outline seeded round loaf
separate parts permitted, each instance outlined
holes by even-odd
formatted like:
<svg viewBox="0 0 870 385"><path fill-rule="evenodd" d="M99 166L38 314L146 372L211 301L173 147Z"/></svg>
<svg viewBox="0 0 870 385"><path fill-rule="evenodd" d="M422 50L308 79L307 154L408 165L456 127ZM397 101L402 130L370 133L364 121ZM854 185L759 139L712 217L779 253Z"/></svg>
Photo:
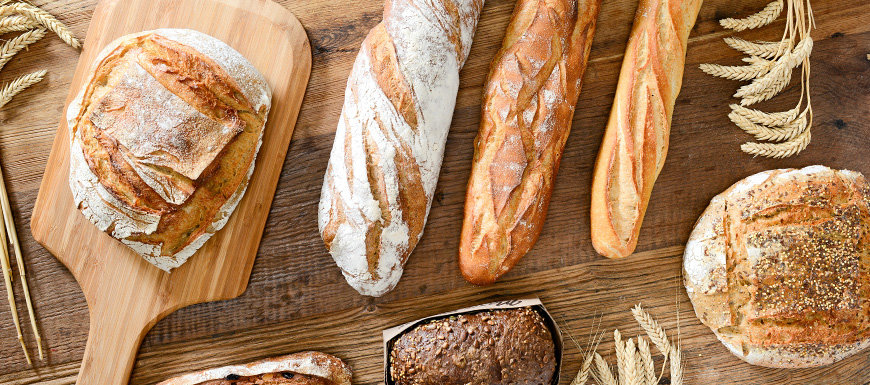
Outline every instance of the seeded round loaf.
<svg viewBox="0 0 870 385"><path fill-rule="evenodd" d="M735 355L752 364L771 367L795 368L820 366L838 361L870 346L870 186L860 173L846 170L837 171L823 166L813 166L800 169L773 170L753 175L737 183L713 199L697 223L686 246L684 257L685 285L697 315Z"/></svg>
<svg viewBox="0 0 870 385"><path fill-rule="evenodd" d="M76 205L92 223L130 247L156 266L167 271L184 263L210 236L223 227L244 193L253 169L271 102L271 92L264 78L241 54L217 39L197 31L178 29L161 29L124 36L109 44L97 57L89 79L67 110L70 145L70 185Z"/></svg>
<svg viewBox="0 0 870 385"><path fill-rule="evenodd" d="M389 355L390 376L394 385L547 385L551 383L556 371L555 346L552 335L543 318L535 309L527 308L488 311L454 316L420 325L404 333L394 342Z"/></svg>

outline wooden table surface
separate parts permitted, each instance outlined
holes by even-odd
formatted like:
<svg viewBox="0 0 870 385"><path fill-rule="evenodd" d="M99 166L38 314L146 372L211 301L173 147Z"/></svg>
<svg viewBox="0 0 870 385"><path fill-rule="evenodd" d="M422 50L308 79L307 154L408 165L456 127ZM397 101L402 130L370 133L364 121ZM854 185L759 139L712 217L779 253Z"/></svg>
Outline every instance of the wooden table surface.
<svg viewBox="0 0 870 385"><path fill-rule="evenodd" d="M870 33L870 4L865 0L825 0L813 2L817 24L812 62L812 94L815 117L813 142L803 154L783 161L749 157L739 151L739 145L751 138L730 124L726 116L738 83L706 76L697 67L706 61L738 65L740 55L721 42L729 33L718 27L717 18L745 15L764 6L767 0L706 0L690 39L684 85L675 109L669 157L654 190L636 254L624 260L610 261L595 254L590 242L588 211L592 168L612 99L636 0L605 0L602 9L588 68L544 229L535 248L498 284L485 288L470 286L460 276L456 260L465 189L479 117L479 102L488 65L500 44L514 1L490 0L486 4L468 62L462 72L461 87L435 199L424 237L411 257L398 288L381 298L362 297L347 285L322 244L315 225L319 194L348 73L363 37L381 19L382 0L278 0L297 15L309 34L313 53L312 74L247 292L238 299L183 308L159 322L145 338L130 382L134 384L150 384L185 371L309 349L334 353L352 364L357 383L372 384L382 381L381 329L426 315L500 298L539 296L568 333L585 345L591 324L600 318L603 330L617 328L630 337L640 333L628 310L640 301L673 333L680 326L687 384L870 384L870 351L821 369L782 370L753 367L732 356L695 317L680 280L682 249L695 221L713 196L745 176L767 169L821 164L870 174ZM36 69L49 69L47 80L18 96L0 112L0 156L25 257L32 294L47 350L47 360L28 368L20 350L6 304L0 305L0 384L74 383L89 329L86 302L70 273L31 237L29 227L32 208L79 54L52 35L17 56L0 74L3 83ZM83 38L97 0L34 0ZM567 384L579 366L579 350L569 340L564 358L563 384ZM801 88L793 83L781 96L763 106L770 110L791 108ZM781 18L770 28L739 34L748 39L779 39L784 23ZM598 350L613 361L610 335ZM16 289L19 309L25 309L20 289ZM32 348L35 344L28 326L25 337Z"/></svg>

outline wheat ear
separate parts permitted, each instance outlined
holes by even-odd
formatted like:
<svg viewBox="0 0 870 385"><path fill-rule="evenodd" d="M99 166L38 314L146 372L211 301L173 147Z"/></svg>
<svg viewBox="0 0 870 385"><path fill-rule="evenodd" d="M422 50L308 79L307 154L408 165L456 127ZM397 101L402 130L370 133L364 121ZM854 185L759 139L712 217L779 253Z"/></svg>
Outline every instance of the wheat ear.
<svg viewBox="0 0 870 385"><path fill-rule="evenodd" d="M4 86L0 92L0 107L5 106L13 97L29 87L41 81L45 76L47 72L46 70L41 70L17 78Z"/></svg>
<svg viewBox="0 0 870 385"><path fill-rule="evenodd" d="M594 335L587 348L584 352L584 360L580 369L570 385L585 385L589 378L591 371L594 358L594 354L604 335L603 332L598 334L598 328L594 326L594 320L593 325L592 334ZM600 327L600 322L598 326Z"/></svg>
<svg viewBox="0 0 870 385"><path fill-rule="evenodd" d="M744 81L753 79L764 75L769 72L775 62L765 60L765 62L758 62L745 66L727 66L716 64L700 64L699 67L702 71L710 75L733 80Z"/></svg>
<svg viewBox="0 0 870 385"><path fill-rule="evenodd" d="M792 74L792 70L799 65L808 57L812 50L813 43L811 38L807 37L798 44L793 51L778 58L770 71L764 75L755 79L752 83L739 88L733 97L742 98L740 104L745 106L769 99L779 93L790 82Z"/></svg>
<svg viewBox="0 0 870 385"><path fill-rule="evenodd" d="M0 47L0 70L19 52L31 44L41 39L45 36L46 32L43 28L35 30L28 31L10 40L9 40Z"/></svg>
<svg viewBox="0 0 870 385"><path fill-rule="evenodd" d="M795 120L800 112L800 104L788 111L769 113L754 109L749 108L735 104L729 105L732 110L732 113L743 117L754 123L773 127L786 125Z"/></svg>
<svg viewBox="0 0 870 385"><path fill-rule="evenodd" d="M641 354L636 348L634 352L635 372L636 378L635 385L647 385L644 368L643 358L642 360Z"/></svg>
<svg viewBox="0 0 870 385"><path fill-rule="evenodd" d="M647 334L651 341L666 358L671 350L671 344L665 331L653 317L643 309L639 303L632 309L632 313L635 319Z"/></svg>
<svg viewBox="0 0 870 385"><path fill-rule="evenodd" d="M802 114L799 118L787 123L786 125L770 127L765 125L758 124L751 121L745 117L733 111L728 116L737 126L746 132L753 135L758 140L771 141L778 142L791 140L803 132L807 127L807 123L806 114Z"/></svg>
<svg viewBox="0 0 870 385"><path fill-rule="evenodd" d="M14 15L10 16L4 17L0 20L0 35L5 34L11 32L17 32L26 31L37 27L38 25L26 17L19 15Z"/></svg>
<svg viewBox="0 0 870 385"><path fill-rule="evenodd" d="M65 25L49 13L35 6L25 3L16 3L0 7L0 16L10 15L18 13L27 17L33 21L40 24L60 37L65 42L74 48L79 49L81 46L80 40L76 39L71 30Z"/></svg>
<svg viewBox="0 0 870 385"><path fill-rule="evenodd" d="M772 22L781 14L784 5L783 0L775 0L767 5L760 11L747 17L739 19L732 18L728 18L720 20L720 24L724 27L738 32L748 29L752 29L764 26Z"/></svg>
<svg viewBox="0 0 870 385"><path fill-rule="evenodd" d="M649 342L646 338L638 337L638 351L643 370L643 377L646 384L651 385L655 385L657 382L652 354L651 354Z"/></svg>
<svg viewBox="0 0 870 385"><path fill-rule="evenodd" d="M619 385L611 370L607 363L599 353L595 352L594 354L595 368L596 370L592 372L593 377L599 385Z"/></svg>
<svg viewBox="0 0 870 385"><path fill-rule="evenodd" d="M762 41L752 42L742 39L734 37L727 37L723 39L727 45L736 50L749 55L761 57L767 59L772 59L780 55L790 49L788 40L774 42Z"/></svg>
<svg viewBox="0 0 870 385"><path fill-rule="evenodd" d="M775 158L783 158L791 156L805 150L811 139L811 130L806 129L797 137L789 141L781 143L760 143L752 142L741 144L741 150L748 154L755 156L761 156Z"/></svg>
<svg viewBox="0 0 870 385"><path fill-rule="evenodd" d="M681 358L681 350L679 346L674 346L672 351L670 352L671 364L670 362L671 380L670 385L683 385L683 378Z"/></svg>

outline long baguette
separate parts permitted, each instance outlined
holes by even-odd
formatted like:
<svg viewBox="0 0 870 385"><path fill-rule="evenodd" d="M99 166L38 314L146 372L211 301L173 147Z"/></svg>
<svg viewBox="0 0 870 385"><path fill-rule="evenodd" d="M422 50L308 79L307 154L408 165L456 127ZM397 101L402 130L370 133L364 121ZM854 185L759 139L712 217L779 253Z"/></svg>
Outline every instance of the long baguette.
<svg viewBox="0 0 870 385"><path fill-rule="evenodd" d="M350 285L363 295L379 296L391 290L401 278L404 264L421 237L436 186L459 84L459 72L469 53L473 35L484 0L386 0L383 21L368 34L357 57L348 81L344 104L323 185L319 209L319 228L324 242Z"/></svg>
<svg viewBox="0 0 870 385"><path fill-rule="evenodd" d="M591 225L592 243L598 253L610 258L620 258L630 255L636 247L638 236L654 183L662 168L667 153L671 121L674 104L681 87L688 37L697 17L702 0L640 0L621 70L611 114L595 166L591 196Z"/></svg>
<svg viewBox="0 0 870 385"><path fill-rule="evenodd" d="M465 212L459 255L459 264L466 281L480 285L492 283L516 264L535 243L542 229L554 182L571 123L590 49L601 0L521 0L517 3L501 49L493 60L486 87L480 129L476 140L474 160L467 190Z"/></svg>

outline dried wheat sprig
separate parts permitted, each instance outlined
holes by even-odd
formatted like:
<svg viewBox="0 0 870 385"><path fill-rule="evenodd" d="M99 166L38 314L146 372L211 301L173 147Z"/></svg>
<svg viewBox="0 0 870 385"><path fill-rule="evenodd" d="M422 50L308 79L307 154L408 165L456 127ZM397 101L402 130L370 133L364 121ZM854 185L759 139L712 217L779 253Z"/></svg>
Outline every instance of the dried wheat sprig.
<svg viewBox="0 0 870 385"><path fill-rule="evenodd" d="M580 369L570 385L585 385L589 378L592 367L595 352L598 346L604 337L604 333L599 333L600 320L598 326L595 326L594 321L590 335L594 335L593 336L589 343L589 345L583 353L584 359ZM570 333L569 334L572 340L574 340ZM577 344L575 339L575 344Z"/></svg>
<svg viewBox="0 0 870 385"><path fill-rule="evenodd" d="M727 79L732 80L744 81L754 79L768 73L773 66L775 62L765 60L765 62L758 62L745 66L727 66L716 64L700 64L699 67L702 71L710 75Z"/></svg>
<svg viewBox="0 0 870 385"><path fill-rule="evenodd" d="M786 40L774 42L762 41L751 42L740 38L732 37L727 37L723 39L727 45L736 50L752 56L756 56L767 59L773 59L792 48L789 45L790 41Z"/></svg>
<svg viewBox="0 0 870 385"><path fill-rule="evenodd" d="M770 127L783 126L797 119L800 112L801 103L790 110L781 112L774 112L770 113L738 105L739 104L731 104L732 114L736 114L754 123L764 125Z"/></svg>
<svg viewBox="0 0 870 385"><path fill-rule="evenodd" d="M7 297L9 304L11 313L19 342L23 350L26 360L29 365L33 365L26 347L21 330L18 312L14 297L12 282L12 274L9 257L5 232L5 226L2 220L0 222L0 248L3 254L0 258L0 263L7 293Z"/></svg>
<svg viewBox="0 0 870 385"><path fill-rule="evenodd" d="M14 38L9 40L0 47L0 70L19 52L35 42L43 38L46 33L46 29L38 29L34 30L28 31Z"/></svg>
<svg viewBox="0 0 870 385"><path fill-rule="evenodd" d="M636 379L635 383L638 385L647 385L644 368L643 360L639 351L636 348L634 351L634 361L636 366L635 371L636 375Z"/></svg>
<svg viewBox="0 0 870 385"><path fill-rule="evenodd" d="M624 379L624 384L629 385L641 385L639 378L640 373L637 370L636 354L637 350L633 339L629 338L621 344L623 349L621 356L619 350L617 353L618 364L620 367L624 367L625 378ZM620 382L623 383L622 375L620 375Z"/></svg>
<svg viewBox="0 0 870 385"><path fill-rule="evenodd" d="M794 50L776 60L770 71L764 75L755 79L752 83L739 88L733 97L742 98L741 105L750 105L762 101L770 99L777 94L790 82L792 74L792 70L799 65L808 57L812 50L813 42L811 38L807 37L796 46Z"/></svg>
<svg viewBox="0 0 870 385"><path fill-rule="evenodd" d="M784 5L783 0L775 0L767 5L760 11L747 17L739 19L732 18L728 18L720 20L720 24L724 27L738 32L748 29L752 29L764 26L772 22L781 14Z"/></svg>
<svg viewBox="0 0 870 385"><path fill-rule="evenodd" d="M18 15L13 15L11 16L3 17L0 21L0 34L5 34L11 32L21 32L35 28L39 25L24 16Z"/></svg>
<svg viewBox="0 0 870 385"><path fill-rule="evenodd" d="M730 120L736 124L740 128L746 132L753 135L758 140L779 142L791 140L803 132L807 127L807 123L806 114L801 114L800 118L793 120L785 125L772 127L755 123L744 117L732 111L729 115Z"/></svg>
<svg viewBox="0 0 870 385"><path fill-rule="evenodd" d="M753 156L761 156L775 158L785 158L803 151L807 146L811 139L811 130L807 129L797 137L789 141L780 143L763 143L749 142L741 145L741 150Z"/></svg>
<svg viewBox="0 0 870 385"><path fill-rule="evenodd" d="M0 16L19 14L23 15L40 24L49 30L53 32L65 42L74 48L79 49L81 45L80 41L76 38L70 29L48 12L38 7L25 3L20 2L0 7Z"/></svg>
<svg viewBox="0 0 870 385"><path fill-rule="evenodd" d="M615 329L613 334L614 338L615 350L617 358L617 377L620 385L626 385L627 374L626 373L626 363L624 355L625 351L624 343L621 338L621 334L618 329Z"/></svg>
<svg viewBox="0 0 870 385"><path fill-rule="evenodd" d="M619 385L611 370L608 364L599 353L594 352L595 369L592 373L594 380L600 385Z"/></svg>
<svg viewBox="0 0 870 385"><path fill-rule="evenodd" d="M654 364L648 340L642 337L638 337L638 351L643 370L643 377L646 384L653 385L657 383L656 378Z"/></svg>
<svg viewBox="0 0 870 385"><path fill-rule="evenodd" d="M653 317L643 309L639 303L632 309L632 313L635 319L648 335L651 341L666 358L671 350L671 344L665 331Z"/></svg>
<svg viewBox="0 0 870 385"><path fill-rule="evenodd" d="M671 385L683 385L683 378L681 356L681 350L678 345L673 347L670 353L671 362L670 366L671 376Z"/></svg>
<svg viewBox="0 0 870 385"><path fill-rule="evenodd" d="M36 84L44 78L47 72L46 70L40 70L17 78L5 85L0 92L0 109L4 106L16 95L34 84Z"/></svg>

